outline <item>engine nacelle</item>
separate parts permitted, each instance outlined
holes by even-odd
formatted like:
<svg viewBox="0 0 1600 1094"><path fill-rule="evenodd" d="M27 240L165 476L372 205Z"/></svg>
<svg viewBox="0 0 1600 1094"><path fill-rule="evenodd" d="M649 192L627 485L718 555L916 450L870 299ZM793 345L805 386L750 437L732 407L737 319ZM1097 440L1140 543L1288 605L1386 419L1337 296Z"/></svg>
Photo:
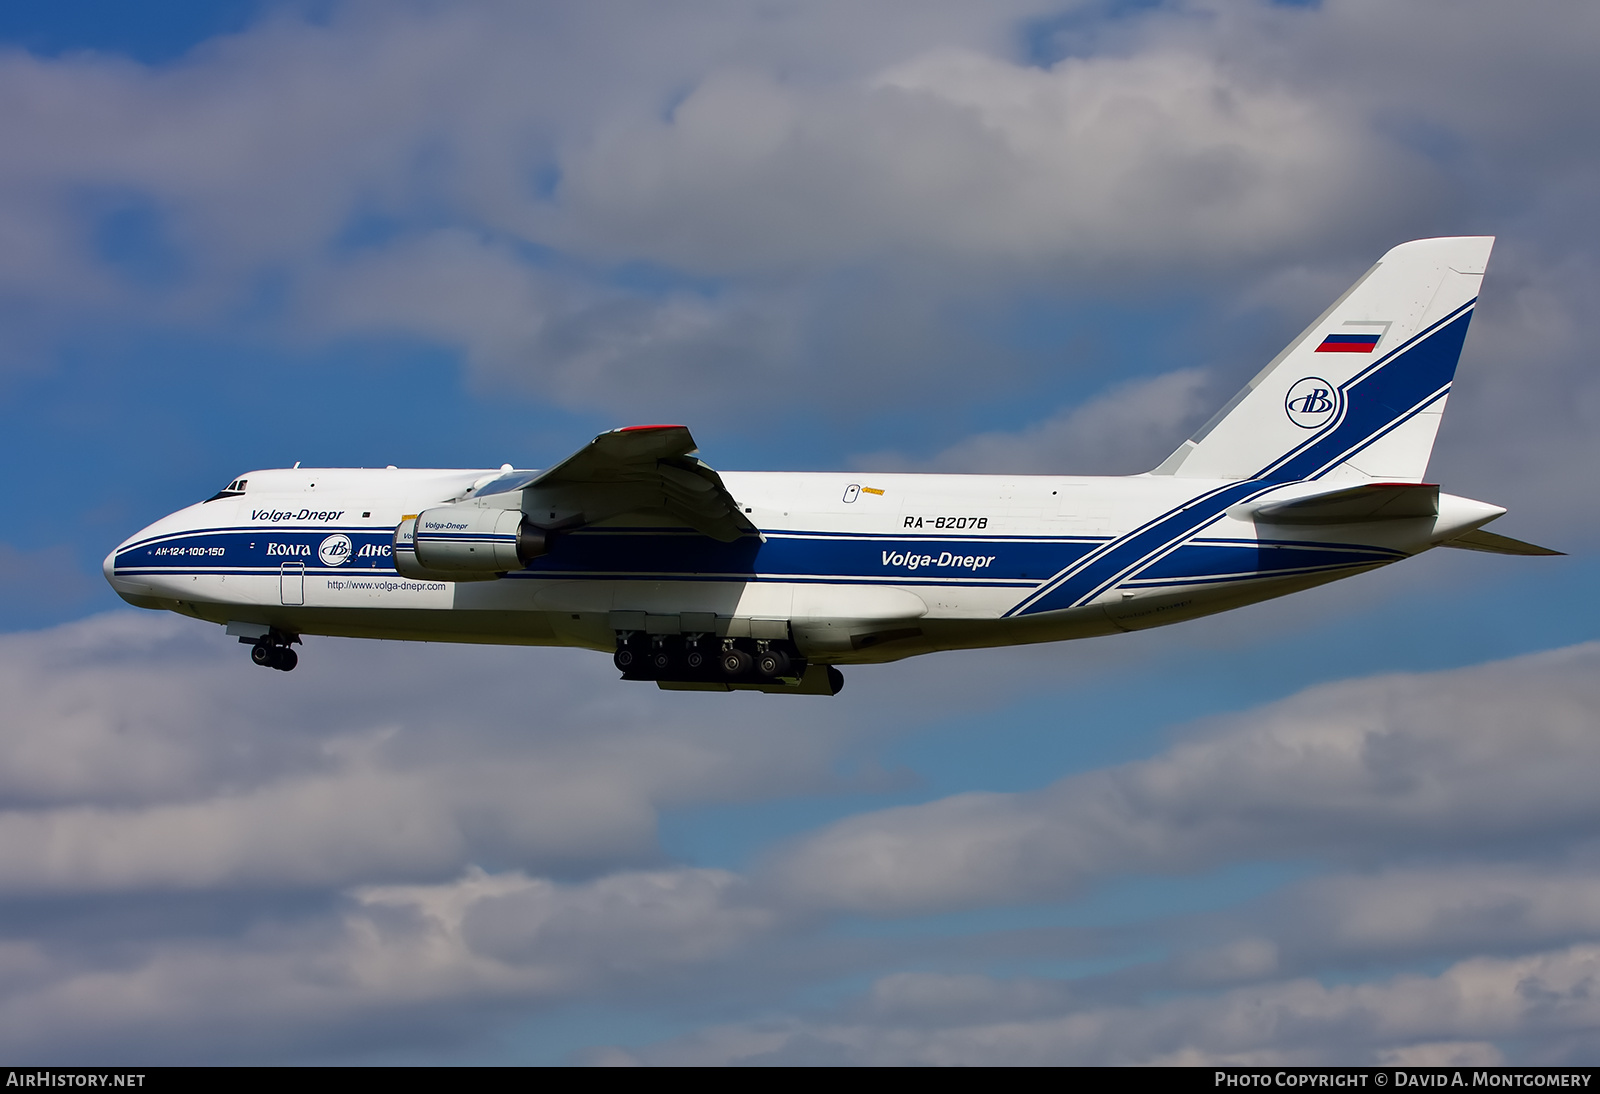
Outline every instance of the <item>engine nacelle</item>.
<svg viewBox="0 0 1600 1094"><path fill-rule="evenodd" d="M544 533L526 521L520 509L495 509L459 505L435 507L403 521L395 530L392 555L397 571L407 577L455 580L482 580L521 568L548 549Z"/></svg>

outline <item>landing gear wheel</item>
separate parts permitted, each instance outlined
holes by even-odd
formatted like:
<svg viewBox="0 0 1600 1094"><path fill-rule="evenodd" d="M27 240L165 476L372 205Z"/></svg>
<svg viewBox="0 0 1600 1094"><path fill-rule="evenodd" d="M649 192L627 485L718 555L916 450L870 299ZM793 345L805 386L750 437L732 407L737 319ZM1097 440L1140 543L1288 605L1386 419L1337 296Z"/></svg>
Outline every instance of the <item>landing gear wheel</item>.
<svg viewBox="0 0 1600 1094"><path fill-rule="evenodd" d="M684 664L689 670L697 672L702 670L705 667L706 659L705 653L698 649L691 649L685 653Z"/></svg>
<svg viewBox="0 0 1600 1094"><path fill-rule="evenodd" d="M736 648L723 651L720 658L720 666L724 674L731 677L744 676L749 672L753 664L753 658L749 652Z"/></svg>
<svg viewBox="0 0 1600 1094"><path fill-rule="evenodd" d="M779 650L768 650L760 655L756 660L757 671L763 676L773 678L788 675L791 665L789 657L783 652Z"/></svg>
<svg viewBox="0 0 1600 1094"><path fill-rule="evenodd" d="M650 653L649 661L652 668L656 673L664 674L672 668L672 657L670 651L664 647L658 647Z"/></svg>
<svg viewBox="0 0 1600 1094"><path fill-rule="evenodd" d="M625 673L630 672L638 666L639 659L635 651L627 646L618 648L614 656L614 663L617 669Z"/></svg>
<svg viewBox="0 0 1600 1094"><path fill-rule="evenodd" d="M298 663L298 656L289 646L276 642L269 636L253 643L250 654L251 660L258 666L277 669L283 671L292 671Z"/></svg>

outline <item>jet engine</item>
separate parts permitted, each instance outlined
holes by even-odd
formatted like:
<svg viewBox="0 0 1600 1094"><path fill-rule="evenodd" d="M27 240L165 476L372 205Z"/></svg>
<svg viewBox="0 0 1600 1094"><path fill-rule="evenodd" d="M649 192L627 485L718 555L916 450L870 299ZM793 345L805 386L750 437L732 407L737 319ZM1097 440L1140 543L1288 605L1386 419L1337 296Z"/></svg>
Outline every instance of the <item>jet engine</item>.
<svg viewBox="0 0 1600 1094"><path fill-rule="evenodd" d="M435 507L402 521L396 529L392 548L396 570L404 576L437 580L482 580L522 568L549 548L546 534L526 520L520 509L494 509L465 505Z"/></svg>

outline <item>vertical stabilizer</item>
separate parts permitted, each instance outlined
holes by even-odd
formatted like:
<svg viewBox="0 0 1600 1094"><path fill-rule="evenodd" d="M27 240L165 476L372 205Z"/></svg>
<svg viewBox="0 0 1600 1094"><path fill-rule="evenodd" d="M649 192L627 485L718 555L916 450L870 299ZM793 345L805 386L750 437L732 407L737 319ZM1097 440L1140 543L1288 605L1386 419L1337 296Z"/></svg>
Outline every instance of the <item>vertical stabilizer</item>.
<svg viewBox="0 0 1600 1094"><path fill-rule="evenodd" d="M1449 237L1412 241L1393 248L1154 473L1198 478L1355 479L1374 478L1397 482L1422 481L1494 237Z"/></svg>

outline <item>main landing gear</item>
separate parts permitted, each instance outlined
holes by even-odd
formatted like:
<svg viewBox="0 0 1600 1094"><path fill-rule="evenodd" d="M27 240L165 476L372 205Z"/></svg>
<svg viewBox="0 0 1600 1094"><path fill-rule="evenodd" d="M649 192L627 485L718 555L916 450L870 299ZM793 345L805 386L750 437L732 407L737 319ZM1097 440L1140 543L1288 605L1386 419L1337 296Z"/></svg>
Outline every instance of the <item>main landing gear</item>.
<svg viewBox="0 0 1600 1094"><path fill-rule="evenodd" d="M805 673L807 661L790 641L741 638L719 638L712 634L648 635L641 632L619 632L614 663L627 679L664 681L763 684L784 684L796 681Z"/></svg>
<svg viewBox="0 0 1600 1094"><path fill-rule="evenodd" d="M293 670L298 663L298 657L291 644L300 642L298 635L290 635L274 630L262 637L257 639L242 637L238 640L243 644L251 645L250 657L254 664L287 672Z"/></svg>

